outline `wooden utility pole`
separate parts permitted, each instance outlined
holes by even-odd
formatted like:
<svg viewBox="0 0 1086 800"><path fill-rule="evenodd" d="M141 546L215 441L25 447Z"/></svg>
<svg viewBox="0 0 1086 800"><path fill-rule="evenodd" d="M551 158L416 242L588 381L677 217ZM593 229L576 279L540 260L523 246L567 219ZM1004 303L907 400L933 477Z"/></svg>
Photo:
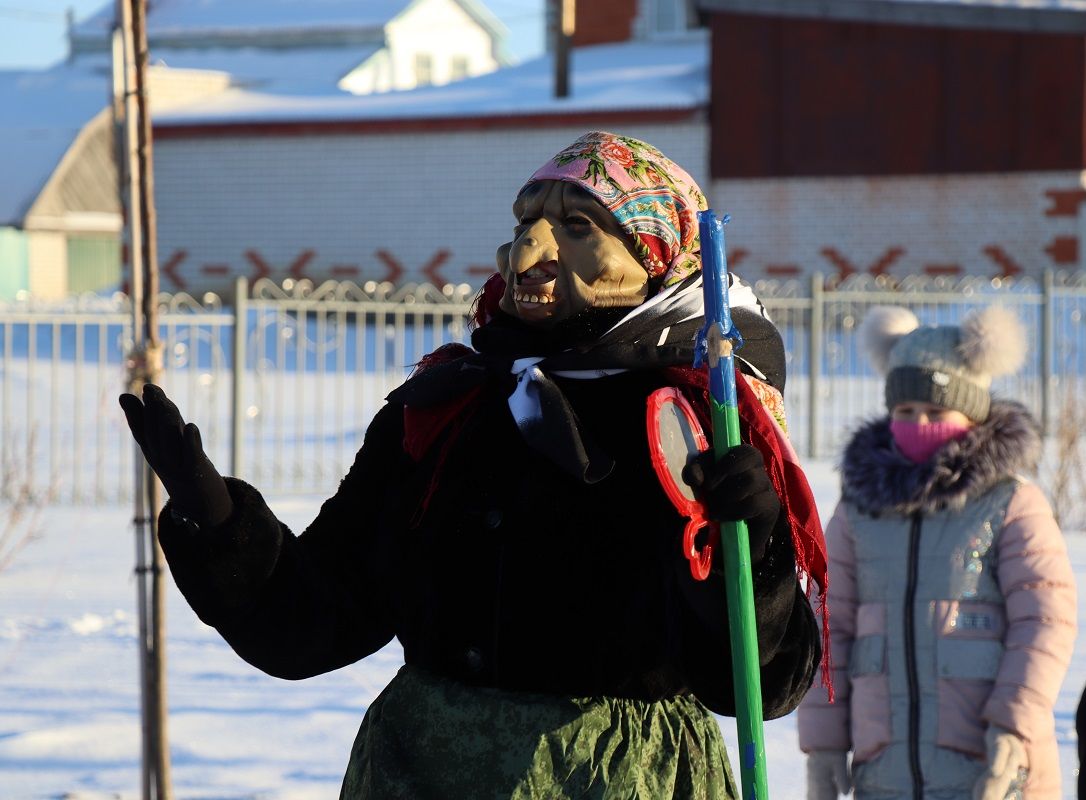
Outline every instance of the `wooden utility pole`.
<svg viewBox="0 0 1086 800"><path fill-rule="evenodd" d="M139 395L145 382L160 383L163 347L157 336L158 273L153 184L152 140L147 81L148 48L146 26L146 0L117 0L113 54L115 131L118 141L118 171L125 229L124 250L130 290L133 346L128 359L128 391ZM165 588L164 559L157 537L157 513L162 501L157 479L136 447L134 522L136 539L142 732L142 800L172 800L168 739L165 658Z"/></svg>
<svg viewBox="0 0 1086 800"><path fill-rule="evenodd" d="M569 95L570 61L570 53L573 36L575 32L576 0L551 0L553 25L552 35L555 73L554 78L554 94L556 98L564 98Z"/></svg>

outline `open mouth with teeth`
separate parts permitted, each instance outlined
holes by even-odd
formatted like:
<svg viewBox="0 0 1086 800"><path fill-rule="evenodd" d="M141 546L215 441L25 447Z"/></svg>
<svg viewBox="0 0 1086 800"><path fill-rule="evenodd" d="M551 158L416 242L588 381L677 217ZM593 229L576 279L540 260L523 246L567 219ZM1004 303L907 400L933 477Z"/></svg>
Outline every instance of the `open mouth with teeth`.
<svg viewBox="0 0 1086 800"><path fill-rule="evenodd" d="M514 300L518 305L528 307L536 307L545 306L556 302L554 291L557 273L557 266L553 261L533 266L524 272L517 275L512 294Z"/></svg>

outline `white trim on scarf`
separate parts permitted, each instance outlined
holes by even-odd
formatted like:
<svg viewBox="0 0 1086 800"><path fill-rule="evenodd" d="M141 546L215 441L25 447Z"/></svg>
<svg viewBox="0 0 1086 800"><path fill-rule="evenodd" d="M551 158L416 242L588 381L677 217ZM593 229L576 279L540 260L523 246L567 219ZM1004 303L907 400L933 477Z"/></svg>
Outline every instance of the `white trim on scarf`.
<svg viewBox="0 0 1086 800"><path fill-rule="evenodd" d="M671 331L678 325L704 316L704 303L701 274L697 275L663 290L649 300L633 309L600 337L601 341L610 338L617 338L623 328L629 326L631 321L646 316L660 317L682 313L682 317L665 326L658 337L657 346L664 346ZM508 399L509 408L518 427L540 420L542 416L539 382L544 376L538 365L545 358L533 356L515 359L510 370L517 378L516 387ZM749 285L733 273L729 273L729 301L732 308L752 308L769 321L769 315ZM609 369L556 370L548 374L573 379L588 380L606 377L629 371L622 368ZM754 369L763 380L764 375Z"/></svg>

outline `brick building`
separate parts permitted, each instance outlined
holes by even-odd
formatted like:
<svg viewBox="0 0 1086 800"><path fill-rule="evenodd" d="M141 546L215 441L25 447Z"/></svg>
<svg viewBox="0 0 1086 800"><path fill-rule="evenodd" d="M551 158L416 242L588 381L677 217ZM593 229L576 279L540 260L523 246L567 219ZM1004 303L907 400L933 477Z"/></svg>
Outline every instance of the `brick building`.
<svg viewBox="0 0 1086 800"><path fill-rule="evenodd" d="M699 0L712 34L710 165L713 201L733 213L730 241L744 271L785 277L817 271L842 278L851 274L1003 275L1080 268L1084 205L1086 62L1086 3L1076 1L1021 2L1002 0L972 3L911 0Z"/></svg>
<svg viewBox="0 0 1086 800"><path fill-rule="evenodd" d="M361 98L285 98L237 90L163 115L155 125L161 251L165 288L228 291L234 275L477 284L492 271L494 249L510 236L512 197L526 175L585 129L606 129L645 138L689 169L719 212L728 212L731 265L749 277L849 276L853 274L1002 276L1079 269L1084 208L1086 5L1082 0L988 0L977 2L910 0L604 0L579 4L570 97L552 98L550 56L451 86Z"/></svg>

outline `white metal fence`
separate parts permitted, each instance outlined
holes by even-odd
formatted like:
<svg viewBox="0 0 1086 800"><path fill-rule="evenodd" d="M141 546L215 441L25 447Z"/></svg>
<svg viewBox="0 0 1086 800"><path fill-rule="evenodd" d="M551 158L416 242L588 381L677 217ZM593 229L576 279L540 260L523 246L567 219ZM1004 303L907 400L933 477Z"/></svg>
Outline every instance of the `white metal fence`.
<svg viewBox="0 0 1086 800"><path fill-rule="evenodd" d="M223 472L237 475L268 491L331 493L349 467L371 417L419 359L445 341L466 341L472 293L468 287L393 286L373 283L277 284L261 280L228 307L217 297L161 296L160 326L165 348L165 387L187 418L200 426L208 453ZM791 435L801 452L822 457L835 455L850 430L861 420L881 410L881 382L871 370L855 340L855 328L869 306L885 303L908 305L925 322L956 322L968 309L1000 302L1015 309L1028 329L1027 364L1017 376L997 382L995 391L1023 400L1046 423L1075 397L1086 372L1086 276L1046 275L1043 281L915 279L895 285L869 276L828 287L819 276L805 282L761 283L755 286L784 336L788 358L787 405ZM27 298L0 307L0 499L25 491L59 502L106 504L130 499L134 449L115 397L124 389L131 325L128 299L121 295L110 298L85 297L47 305Z"/></svg>

